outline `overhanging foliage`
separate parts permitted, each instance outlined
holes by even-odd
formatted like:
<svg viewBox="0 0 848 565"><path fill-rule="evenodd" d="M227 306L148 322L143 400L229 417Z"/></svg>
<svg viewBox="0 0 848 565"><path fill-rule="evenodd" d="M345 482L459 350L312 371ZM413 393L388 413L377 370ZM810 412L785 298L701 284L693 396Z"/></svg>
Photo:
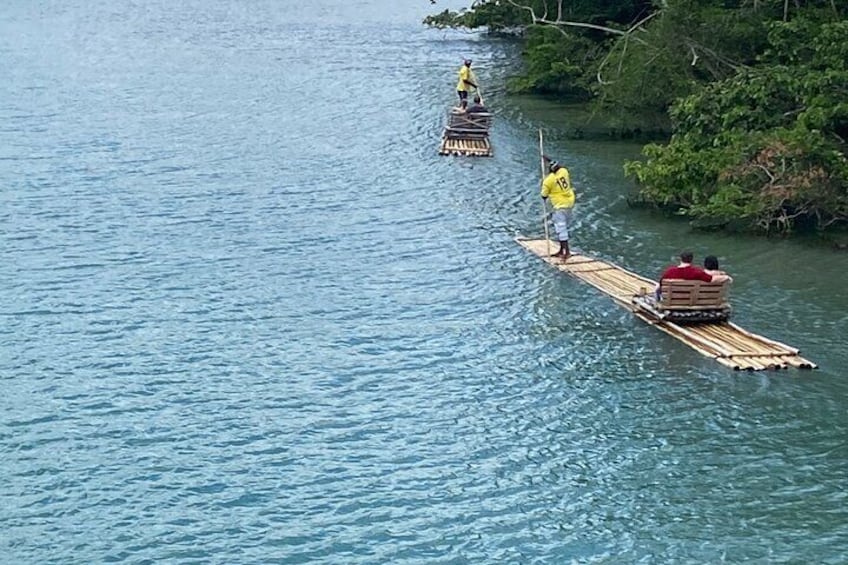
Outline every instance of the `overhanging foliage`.
<svg viewBox="0 0 848 565"><path fill-rule="evenodd" d="M645 161L628 163L625 170L639 181L643 201L672 207L693 218L744 219L752 228L785 233L801 226L825 227L848 223L848 173L845 142L848 137L848 27L848 4L840 0L554 0L477 0L470 9L457 13L445 12L427 20L430 25L517 31L525 36L525 72L508 83L513 91L555 94L567 99L591 99L598 111L610 116L668 111L674 132L668 144L645 146Z"/></svg>

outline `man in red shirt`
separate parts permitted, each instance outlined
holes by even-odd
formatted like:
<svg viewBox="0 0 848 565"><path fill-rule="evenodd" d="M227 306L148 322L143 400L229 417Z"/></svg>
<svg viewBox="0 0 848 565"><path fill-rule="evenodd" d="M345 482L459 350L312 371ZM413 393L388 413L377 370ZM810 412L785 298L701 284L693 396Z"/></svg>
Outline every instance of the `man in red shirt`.
<svg viewBox="0 0 848 565"><path fill-rule="evenodd" d="M706 282L722 282L727 281L730 277L725 274L720 274L712 275L708 273L700 267L692 265L693 255L692 251L685 251L680 254L681 263L677 266L673 266L666 269L662 274L660 278L660 283L665 279L700 280Z"/></svg>

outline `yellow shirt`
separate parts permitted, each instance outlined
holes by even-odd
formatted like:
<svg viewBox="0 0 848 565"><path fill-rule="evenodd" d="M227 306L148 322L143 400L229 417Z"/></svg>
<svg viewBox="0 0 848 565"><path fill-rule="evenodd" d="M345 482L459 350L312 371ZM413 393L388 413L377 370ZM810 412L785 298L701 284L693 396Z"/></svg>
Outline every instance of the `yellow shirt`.
<svg viewBox="0 0 848 565"><path fill-rule="evenodd" d="M564 167L560 167L555 173L551 173L543 180L541 193L542 197L550 197L551 203L555 209L570 208L575 204L575 194L571 184L568 170Z"/></svg>
<svg viewBox="0 0 848 565"><path fill-rule="evenodd" d="M459 81L457 85L457 91L467 91L467 87L465 81L470 80L470 69L467 65L462 65L459 71Z"/></svg>

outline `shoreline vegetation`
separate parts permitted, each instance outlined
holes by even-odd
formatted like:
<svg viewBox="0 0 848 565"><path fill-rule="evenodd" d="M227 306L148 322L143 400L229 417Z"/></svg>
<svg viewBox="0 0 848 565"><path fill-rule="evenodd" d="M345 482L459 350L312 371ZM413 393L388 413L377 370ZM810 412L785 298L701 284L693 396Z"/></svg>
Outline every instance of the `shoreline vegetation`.
<svg viewBox="0 0 848 565"><path fill-rule="evenodd" d="M480 30L495 37L518 38L522 43L523 73L508 80L508 93L542 96L590 109L585 132L578 127L569 135L597 135L606 129L606 137L644 141L641 159L624 163L625 172L639 188L630 205L652 207L685 217L696 229L723 229L777 235L816 233L842 250L848 246L848 4L831 0L476 0L469 8L454 12L446 10L423 20L430 27Z"/></svg>

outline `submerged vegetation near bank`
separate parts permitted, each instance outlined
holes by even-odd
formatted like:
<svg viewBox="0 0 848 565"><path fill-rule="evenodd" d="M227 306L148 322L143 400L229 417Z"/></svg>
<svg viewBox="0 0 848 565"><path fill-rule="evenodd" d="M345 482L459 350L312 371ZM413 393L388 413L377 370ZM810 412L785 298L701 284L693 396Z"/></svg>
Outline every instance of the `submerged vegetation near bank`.
<svg viewBox="0 0 848 565"><path fill-rule="evenodd" d="M585 101L610 118L656 113L668 114L672 130L668 143L646 145L642 161L626 163L626 172L638 181L640 202L674 210L691 218L716 224L728 223L770 233L785 233L801 229L830 230L848 227L848 159L845 152L848 135L848 2L829 0L477 0L468 10L441 13L427 18L426 24L439 27L461 27L521 35L524 42L524 73L509 82L511 91L553 95L568 101Z"/></svg>

